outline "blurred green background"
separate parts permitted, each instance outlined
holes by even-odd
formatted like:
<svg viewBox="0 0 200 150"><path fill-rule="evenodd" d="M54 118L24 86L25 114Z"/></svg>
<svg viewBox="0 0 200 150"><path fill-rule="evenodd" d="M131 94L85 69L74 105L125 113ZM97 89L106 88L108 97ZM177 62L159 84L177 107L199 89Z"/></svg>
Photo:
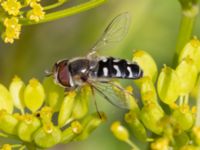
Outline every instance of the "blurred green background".
<svg viewBox="0 0 200 150"><path fill-rule="evenodd" d="M129 30L128 35L122 42L114 45L105 51L104 54L131 60L133 50L140 49L148 51L153 57L157 63L160 70L163 64L171 65L175 51L176 40L178 32L181 16L181 9L178 0L117 0L108 0L106 3L98 7L82 13L51 22L47 23L23 27L21 35L19 40L16 40L14 44L4 44L1 39L0 44L0 82L8 85L14 75L20 76L26 83L30 78L35 77L41 80L43 79L45 75L44 70L51 68L53 63L60 59L67 58L71 58L77 56L84 56L95 42L108 24L113 18L122 12L129 12L131 19L131 26ZM117 140L110 131L110 124L115 120L123 120L123 115L125 111L115 107L101 98L98 98L99 109L105 111L108 117L108 121L102 125L86 140L82 142L76 142L65 145L60 145L52 149L94 150L123 150L130 149L130 147L124 143ZM193 34L200 38L200 18L198 15ZM66 7L86 1L84 0L77 0L73 1L69 1L68 4L62 7ZM143 145L143 143L138 143L139 145Z"/></svg>

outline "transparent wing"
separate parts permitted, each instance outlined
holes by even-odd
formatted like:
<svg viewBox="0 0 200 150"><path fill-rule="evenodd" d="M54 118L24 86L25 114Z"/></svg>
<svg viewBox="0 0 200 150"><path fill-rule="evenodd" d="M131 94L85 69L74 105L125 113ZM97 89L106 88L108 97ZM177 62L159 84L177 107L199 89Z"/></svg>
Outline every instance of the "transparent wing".
<svg viewBox="0 0 200 150"><path fill-rule="evenodd" d="M112 43L118 42L122 40L124 38L128 31L129 23L129 16L127 12L125 13L123 13L114 18L107 27L104 32L100 38L95 44L92 49L92 52L97 51Z"/></svg>
<svg viewBox="0 0 200 150"><path fill-rule="evenodd" d="M122 87L118 84L111 82L107 81L109 82L95 82L91 83L93 88L107 100L112 104L120 108L127 109L131 108L130 107L130 102L127 98L127 95L132 96L133 96L132 93L130 93L127 91Z"/></svg>

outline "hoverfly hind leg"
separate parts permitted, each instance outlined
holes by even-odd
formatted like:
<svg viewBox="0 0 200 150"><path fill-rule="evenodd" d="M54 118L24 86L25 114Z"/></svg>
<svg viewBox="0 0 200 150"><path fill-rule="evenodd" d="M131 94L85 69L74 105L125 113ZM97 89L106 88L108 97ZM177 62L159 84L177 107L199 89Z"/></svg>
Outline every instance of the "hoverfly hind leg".
<svg viewBox="0 0 200 150"><path fill-rule="evenodd" d="M92 85L91 86L92 96L93 98L95 107L100 119L103 119L103 117L102 117L97 105L97 102L95 97L95 93Z"/></svg>

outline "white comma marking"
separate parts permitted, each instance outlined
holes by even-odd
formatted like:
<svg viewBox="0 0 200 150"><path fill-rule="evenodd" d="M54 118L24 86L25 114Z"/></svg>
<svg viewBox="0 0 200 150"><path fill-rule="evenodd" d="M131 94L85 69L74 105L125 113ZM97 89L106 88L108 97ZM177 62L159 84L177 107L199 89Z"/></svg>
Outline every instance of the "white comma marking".
<svg viewBox="0 0 200 150"><path fill-rule="evenodd" d="M103 62L107 62L107 58L103 58L102 60Z"/></svg>
<svg viewBox="0 0 200 150"><path fill-rule="evenodd" d="M117 62L121 61L118 59L114 59L113 62L117 63Z"/></svg>
<svg viewBox="0 0 200 150"><path fill-rule="evenodd" d="M103 70L103 74L104 76L108 76L108 68L104 67Z"/></svg>
<svg viewBox="0 0 200 150"><path fill-rule="evenodd" d="M130 67L128 65L127 69L129 72L129 76L130 78L133 77L133 74Z"/></svg>
<svg viewBox="0 0 200 150"><path fill-rule="evenodd" d="M121 73L118 66L116 65L113 66L116 71L117 71L116 76L116 77L120 77L121 75Z"/></svg>

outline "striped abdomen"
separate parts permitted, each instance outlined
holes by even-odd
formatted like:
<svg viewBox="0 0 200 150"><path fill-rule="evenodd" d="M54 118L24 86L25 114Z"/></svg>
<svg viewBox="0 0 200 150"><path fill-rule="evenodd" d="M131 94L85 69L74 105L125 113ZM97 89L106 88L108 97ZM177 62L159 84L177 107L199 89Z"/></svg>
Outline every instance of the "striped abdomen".
<svg viewBox="0 0 200 150"><path fill-rule="evenodd" d="M111 57L106 57L108 58L103 58L99 60L98 64L98 68L95 71L95 75L96 77L109 78L118 78L133 79L137 79L142 77L143 76L143 72L140 67L136 63L132 62L133 63L125 61L127 60L122 59L118 59Z"/></svg>

